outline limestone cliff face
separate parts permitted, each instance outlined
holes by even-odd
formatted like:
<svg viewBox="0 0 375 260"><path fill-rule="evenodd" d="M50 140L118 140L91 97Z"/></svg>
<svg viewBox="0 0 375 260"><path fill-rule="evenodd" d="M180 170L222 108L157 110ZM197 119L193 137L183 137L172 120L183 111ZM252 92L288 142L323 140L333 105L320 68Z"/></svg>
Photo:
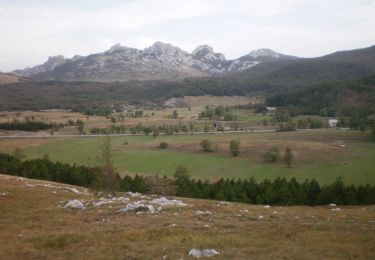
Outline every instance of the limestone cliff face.
<svg viewBox="0 0 375 260"><path fill-rule="evenodd" d="M71 59L67 59L62 56L57 56L51 57L43 64L22 70L18 70L11 72L15 75L40 80L84 81L100 81L105 82L116 81L139 80L178 79L189 77L194 77L207 76L242 71L263 62L267 62L282 59L294 59L295 57L288 56L277 53L267 49L261 49L253 51L246 55L234 60L227 60L223 54L214 52L212 47L205 45L198 46L191 54L177 47L170 44L160 42L156 42L151 46L143 50L122 46L118 44L113 46L107 51L87 56L75 56Z"/></svg>

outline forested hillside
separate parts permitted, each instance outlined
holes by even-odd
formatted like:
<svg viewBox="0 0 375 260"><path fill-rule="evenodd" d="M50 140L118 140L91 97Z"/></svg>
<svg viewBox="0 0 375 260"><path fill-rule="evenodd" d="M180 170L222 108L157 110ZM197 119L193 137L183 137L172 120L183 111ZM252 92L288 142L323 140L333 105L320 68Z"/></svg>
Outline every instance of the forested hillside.
<svg viewBox="0 0 375 260"><path fill-rule="evenodd" d="M323 83L307 87L307 88L292 89L269 97L266 102L268 106L287 107L292 107L299 114L318 114L326 116L345 115L360 117L364 117L375 113L375 75L354 81L344 81Z"/></svg>
<svg viewBox="0 0 375 260"><path fill-rule="evenodd" d="M281 61L270 63L264 63L256 66L241 73L234 74L232 78L237 78L246 83L251 83L251 85L256 85L260 83L267 84L275 86L280 85L287 87L296 87L314 84L320 82L341 80L356 79L369 76L375 73L375 46L366 48L347 51L342 51L316 58Z"/></svg>

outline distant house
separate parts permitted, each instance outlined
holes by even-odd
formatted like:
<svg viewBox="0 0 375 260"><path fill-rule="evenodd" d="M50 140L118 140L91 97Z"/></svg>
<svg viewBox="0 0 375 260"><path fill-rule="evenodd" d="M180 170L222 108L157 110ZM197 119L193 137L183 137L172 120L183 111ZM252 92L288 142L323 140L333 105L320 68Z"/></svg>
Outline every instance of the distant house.
<svg viewBox="0 0 375 260"><path fill-rule="evenodd" d="M130 105L124 105L123 108L123 112L131 112L137 109L136 106Z"/></svg>
<svg viewBox="0 0 375 260"><path fill-rule="evenodd" d="M275 112L276 111L276 107L265 107L267 108L267 112Z"/></svg>
<svg viewBox="0 0 375 260"><path fill-rule="evenodd" d="M177 99L175 98L171 98L169 99L164 102L164 106L169 107L175 107L177 104Z"/></svg>
<svg viewBox="0 0 375 260"><path fill-rule="evenodd" d="M338 120L336 119L329 119L328 122L330 127L336 127L338 122Z"/></svg>

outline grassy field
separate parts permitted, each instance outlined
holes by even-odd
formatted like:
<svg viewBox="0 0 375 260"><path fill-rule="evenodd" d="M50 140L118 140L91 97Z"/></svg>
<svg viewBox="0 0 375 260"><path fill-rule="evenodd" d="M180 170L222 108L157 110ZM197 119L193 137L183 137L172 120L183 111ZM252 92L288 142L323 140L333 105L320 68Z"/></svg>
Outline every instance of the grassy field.
<svg viewBox="0 0 375 260"><path fill-rule="evenodd" d="M303 131L283 133L254 133L232 134L168 136L159 136L156 140L152 137L142 136L116 137L112 138L115 165L122 174L155 174L172 176L178 165L186 166L193 177L202 179L233 178L245 178L254 177L258 180L273 179L278 176L288 178L295 177L300 180L315 178L322 183L329 183L334 181L336 177L342 176L346 183L360 184L369 182L375 184L375 143L368 140L368 134L355 131L318 130L316 131ZM25 149L26 158L41 158L45 153L49 155L50 159L70 163L92 165L96 164L102 138L72 138L61 140L55 140L40 144L34 143ZM291 147L294 153L295 161L290 169L283 162L275 163L263 162L262 155L273 146L278 146L282 152L286 146ZM212 153L203 153L198 143L204 138L210 138L217 147L217 151ZM229 140L241 140L241 156L237 158L231 157L228 148ZM162 140L169 143L168 149L161 149L157 147ZM345 143L346 147L338 147L333 144L337 139ZM12 145L11 141L7 141L11 143L3 142L0 147L5 146L9 149ZM19 140L15 145L22 145ZM22 141L28 143L27 139Z"/></svg>
<svg viewBox="0 0 375 260"><path fill-rule="evenodd" d="M220 253L215 259L375 259L375 206L364 206L340 207L342 211L334 212L327 206L315 207L275 207L267 208L239 203L223 204L213 201L176 198L189 205L184 207L169 206L154 214L129 212L119 214L118 209L125 207L128 202L115 202L98 207L93 207L93 202L100 198L92 193L77 194L64 190L65 185L35 180L16 178L0 174L0 231L0 259L163 259L190 259L188 252L193 248L203 249L212 248ZM86 203L86 210L77 210L59 207L72 199L78 199ZM205 215L198 215L197 210L210 212ZM129 201L141 200L136 197Z"/></svg>

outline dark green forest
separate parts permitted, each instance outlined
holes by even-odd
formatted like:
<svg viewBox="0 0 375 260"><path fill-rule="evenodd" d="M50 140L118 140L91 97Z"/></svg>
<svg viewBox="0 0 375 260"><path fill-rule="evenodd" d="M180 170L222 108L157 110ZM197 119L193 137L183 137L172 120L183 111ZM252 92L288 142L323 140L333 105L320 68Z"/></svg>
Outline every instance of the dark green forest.
<svg viewBox="0 0 375 260"><path fill-rule="evenodd" d="M287 107L296 114L331 116L341 116L345 115L357 118L364 118L375 113L375 74L374 76L368 77L358 80L322 83L304 88L296 89L291 89L271 96L267 98L266 103L268 106Z"/></svg>
<svg viewBox="0 0 375 260"><path fill-rule="evenodd" d="M9 122L0 123L0 129L3 130L11 130L30 131L34 131L51 129L55 129L62 128L64 124L58 124L40 121L30 120L21 121L17 119Z"/></svg>

